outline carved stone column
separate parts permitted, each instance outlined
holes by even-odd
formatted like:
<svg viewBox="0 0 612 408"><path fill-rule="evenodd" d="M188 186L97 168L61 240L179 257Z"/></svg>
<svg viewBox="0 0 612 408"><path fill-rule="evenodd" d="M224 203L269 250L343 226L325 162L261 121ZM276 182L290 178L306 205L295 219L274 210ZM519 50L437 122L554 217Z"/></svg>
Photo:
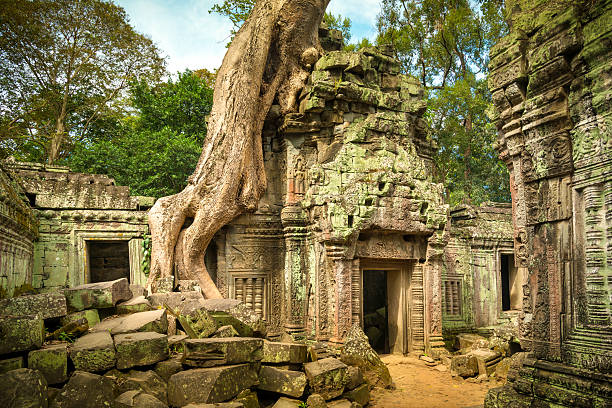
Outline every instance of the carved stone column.
<svg viewBox="0 0 612 408"><path fill-rule="evenodd" d="M306 214L299 205L282 208L281 217L285 247L284 288L284 296L285 320L284 325L285 333L293 338L301 338L305 337L306 319L306 306L307 298L306 293L308 262L308 255L306 243L308 232L306 226Z"/></svg>
<svg viewBox="0 0 612 408"><path fill-rule="evenodd" d="M427 259L424 269L425 323L425 347L428 352L445 346L442 335L442 270L444 249L447 243L442 230L434 233L428 242Z"/></svg>
<svg viewBox="0 0 612 408"><path fill-rule="evenodd" d="M330 326L331 334L330 342L335 343L342 343L345 335L351 327L352 323L352 290L353 260L345 258L345 252L346 248L341 244L335 243L326 243L327 266L330 271L330 305L333 311L333 321Z"/></svg>

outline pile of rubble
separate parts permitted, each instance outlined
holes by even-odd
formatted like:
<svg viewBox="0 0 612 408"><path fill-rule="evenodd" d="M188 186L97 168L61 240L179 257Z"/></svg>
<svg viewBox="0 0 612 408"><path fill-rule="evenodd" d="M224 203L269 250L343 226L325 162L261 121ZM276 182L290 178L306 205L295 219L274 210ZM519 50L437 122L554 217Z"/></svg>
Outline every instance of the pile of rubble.
<svg viewBox="0 0 612 408"><path fill-rule="evenodd" d="M22 296L0 301L0 400L8 407L118 407L218 407L247 408L268 407L360 407L368 404L372 386L391 386L390 374L358 326L353 327L340 350L328 349L319 344L273 342L266 340L266 323L238 301L230 299L205 300L198 290L152 294L145 298L144 288L128 284L126 278L114 281L89 284L54 293Z"/></svg>
<svg viewBox="0 0 612 408"><path fill-rule="evenodd" d="M451 354L441 354L440 359L450 370L452 375L464 378L471 382L479 382L491 380L505 381L510 374L520 366L527 353L520 352L520 347L514 347L514 337L501 329L488 338L472 333L464 333L456 335L454 347L457 351Z"/></svg>

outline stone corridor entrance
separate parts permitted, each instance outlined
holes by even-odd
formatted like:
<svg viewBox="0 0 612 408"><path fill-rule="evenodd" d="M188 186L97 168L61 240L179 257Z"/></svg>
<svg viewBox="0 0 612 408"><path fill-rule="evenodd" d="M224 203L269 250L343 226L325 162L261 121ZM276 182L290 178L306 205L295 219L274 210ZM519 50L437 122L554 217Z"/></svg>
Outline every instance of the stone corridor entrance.
<svg viewBox="0 0 612 408"><path fill-rule="evenodd" d="M373 348L380 353L407 354L413 349L411 330L413 322L423 322L423 316L413 319L411 314L412 308L411 278L414 267L414 261L361 260L362 294L363 315L362 319L364 331L367 335Z"/></svg>

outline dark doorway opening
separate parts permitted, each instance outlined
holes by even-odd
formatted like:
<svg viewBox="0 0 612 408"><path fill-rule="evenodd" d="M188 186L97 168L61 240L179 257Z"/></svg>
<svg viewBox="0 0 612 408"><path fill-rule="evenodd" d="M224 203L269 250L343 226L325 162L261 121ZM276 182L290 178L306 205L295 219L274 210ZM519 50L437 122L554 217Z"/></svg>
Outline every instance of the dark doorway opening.
<svg viewBox="0 0 612 408"><path fill-rule="evenodd" d="M122 278L130 279L129 256L129 252L128 241L87 241L87 250L89 262L89 274L91 283L115 280Z"/></svg>
<svg viewBox="0 0 612 408"><path fill-rule="evenodd" d="M500 273L501 277L501 284L502 310L505 311L517 309L520 301L520 289L517 280L517 269L514 264L514 256L511 254L501 254L501 269Z"/></svg>
<svg viewBox="0 0 612 408"><path fill-rule="evenodd" d="M381 270L363 270L363 309L364 331L368 337L371 346L379 353L389 353L388 316L387 287L387 271Z"/></svg>

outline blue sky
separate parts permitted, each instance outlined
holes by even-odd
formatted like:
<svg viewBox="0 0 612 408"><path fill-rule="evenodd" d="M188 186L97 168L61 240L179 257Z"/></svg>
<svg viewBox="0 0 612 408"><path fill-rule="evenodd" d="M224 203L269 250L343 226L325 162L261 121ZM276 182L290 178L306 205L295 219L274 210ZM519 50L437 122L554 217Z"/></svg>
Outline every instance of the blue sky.
<svg viewBox="0 0 612 408"><path fill-rule="evenodd" d="M167 58L169 72L174 73L188 68L193 70L202 68L215 69L219 67L226 50L225 45L228 41L231 25L228 19L208 12L213 5L223 0L114 0L125 9L133 26L140 32L149 36L157 45ZM379 0L331 0L327 10L335 15L340 14L352 20L352 40L355 41L364 37L375 40L375 22L379 9Z"/></svg>

